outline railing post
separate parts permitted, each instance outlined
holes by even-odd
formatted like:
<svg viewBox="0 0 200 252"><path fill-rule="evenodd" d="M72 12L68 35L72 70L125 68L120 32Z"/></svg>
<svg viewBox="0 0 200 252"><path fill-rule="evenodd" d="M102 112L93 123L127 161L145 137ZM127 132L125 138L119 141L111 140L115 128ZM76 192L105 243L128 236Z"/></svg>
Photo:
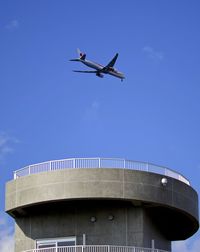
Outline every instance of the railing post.
<svg viewBox="0 0 200 252"><path fill-rule="evenodd" d="M31 173L30 164L28 167L28 173L30 176Z"/></svg>
<svg viewBox="0 0 200 252"><path fill-rule="evenodd" d="M75 157L73 160L73 168L75 168Z"/></svg>
<svg viewBox="0 0 200 252"><path fill-rule="evenodd" d="M14 171L14 180L17 178L16 171Z"/></svg>
<svg viewBox="0 0 200 252"><path fill-rule="evenodd" d="M98 168L101 168L101 161L99 157L98 160Z"/></svg>
<svg viewBox="0 0 200 252"><path fill-rule="evenodd" d="M110 245L108 245L108 252L110 252Z"/></svg>
<svg viewBox="0 0 200 252"><path fill-rule="evenodd" d="M149 163L147 161L146 165L146 169L148 173L149 171Z"/></svg>

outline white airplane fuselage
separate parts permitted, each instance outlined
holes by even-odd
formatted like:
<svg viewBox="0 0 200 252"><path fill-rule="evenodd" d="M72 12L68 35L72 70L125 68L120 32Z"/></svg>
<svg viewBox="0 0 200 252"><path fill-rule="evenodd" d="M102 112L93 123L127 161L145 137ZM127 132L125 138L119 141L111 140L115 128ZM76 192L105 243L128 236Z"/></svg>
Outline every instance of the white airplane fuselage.
<svg viewBox="0 0 200 252"><path fill-rule="evenodd" d="M87 60L84 60L80 59L78 60L87 66L94 69L101 71L101 70L105 67L97 63Z"/></svg>
<svg viewBox="0 0 200 252"><path fill-rule="evenodd" d="M109 68L105 70L103 70L104 66L101 65L92 61L88 60L84 59L86 60L79 59L75 59L71 61L78 61L89 67L94 69L98 71L100 71L100 73L109 74L116 77L121 79L122 81L125 78L123 74L124 73L119 72L113 68Z"/></svg>

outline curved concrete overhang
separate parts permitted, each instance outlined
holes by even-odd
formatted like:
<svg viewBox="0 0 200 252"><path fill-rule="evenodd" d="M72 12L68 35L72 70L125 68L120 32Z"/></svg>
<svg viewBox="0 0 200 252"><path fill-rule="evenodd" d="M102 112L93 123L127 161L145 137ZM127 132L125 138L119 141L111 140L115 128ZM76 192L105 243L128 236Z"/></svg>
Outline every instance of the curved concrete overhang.
<svg viewBox="0 0 200 252"><path fill-rule="evenodd" d="M163 231L170 240L176 240L185 239L189 237L197 231L199 227L198 206L198 196L195 190L190 186L173 178L153 173L126 169L100 169L96 168L82 169L70 169L47 172L21 177L15 180L9 181L6 186L6 211L14 217L26 214L27 209L33 206L45 204L52 202L57 202L77 200L90 200L94 199L103 200L120 200L132 202L135 207L143 207ZM161 182L163 177L167 177L167 184L164 186Z"/></svg>

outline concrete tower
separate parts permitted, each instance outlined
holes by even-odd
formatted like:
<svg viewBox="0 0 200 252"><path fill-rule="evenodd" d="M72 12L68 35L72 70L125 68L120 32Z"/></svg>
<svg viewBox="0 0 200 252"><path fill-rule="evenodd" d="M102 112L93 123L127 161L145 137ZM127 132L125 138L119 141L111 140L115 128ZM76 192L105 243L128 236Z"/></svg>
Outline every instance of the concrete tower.
<svg viewBox="0 0 200 252"><path fill-rule="evenodd" d="M15 252L25 251L32 252L151 252L171 251L171 241L185 239L193 235L199 229L198 210L198 196L196 192L191 186L188 180L178 173L167 168L147 163L118 159L90 158L82 159L68 159L45 162L28 166L15 172L13 180L8 182L6 186L6 210L15 220Z"/></svg>

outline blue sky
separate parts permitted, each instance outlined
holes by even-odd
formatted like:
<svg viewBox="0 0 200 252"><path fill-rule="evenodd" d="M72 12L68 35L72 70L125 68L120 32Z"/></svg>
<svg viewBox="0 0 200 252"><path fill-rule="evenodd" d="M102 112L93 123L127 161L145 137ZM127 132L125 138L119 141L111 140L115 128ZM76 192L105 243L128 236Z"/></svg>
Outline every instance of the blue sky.
<svg viewBox="0 0 200 252"><path fill-rule="evenodd" d="M0 248L6 252L11 249L5 247L13 233L13 222L4 214L5 182L12 179L12 172L26 165L49 160L73 157L117 157L150 162L172 168L186 176L191 182L192 186L200 193L200 136L199 132L200 124L200 29L199 0L178 0L174 1L160 0L95 1L89 0L82 1L28 0L0 0L0 7L0 237ZM103 64L108 63L117 51L120 54L115 67L126 74L125 82L107 75L102 80L94 75L73 73L72 69L85 70L85 66L67 60L76 57L76 47L87 53L87 57ZM200 245L200 232L187 241L174 244L174 252L197 252Z"/></svg>

